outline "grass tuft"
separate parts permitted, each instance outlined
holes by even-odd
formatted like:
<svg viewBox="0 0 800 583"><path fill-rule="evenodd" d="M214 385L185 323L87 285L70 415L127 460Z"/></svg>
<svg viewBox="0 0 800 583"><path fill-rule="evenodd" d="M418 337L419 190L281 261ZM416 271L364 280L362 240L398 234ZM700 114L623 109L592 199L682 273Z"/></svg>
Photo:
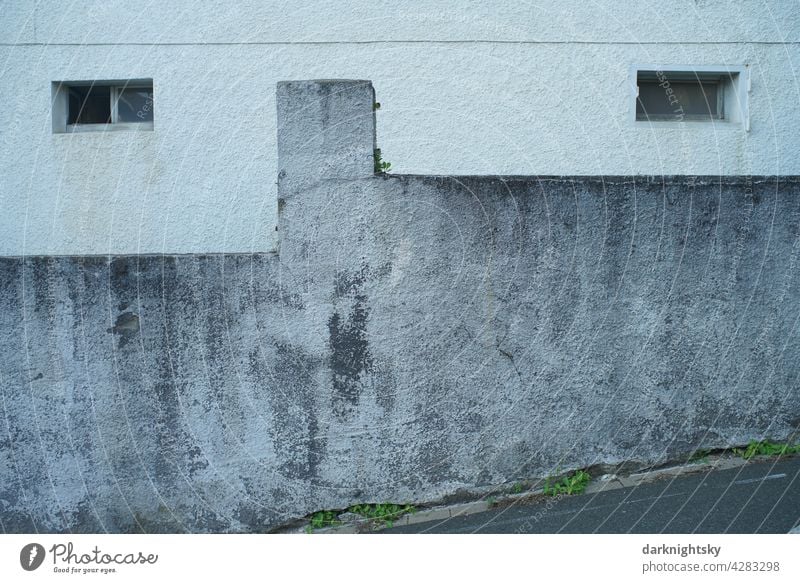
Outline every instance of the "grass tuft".
<svg viewBox="0 0 800 583"><path fill-rule="evenodd" d="M586 489L592 477L584 470L580 470L570 475L566 476L560 480L552 483L550 478L546 479L543 493L548 496L573 495L582 493Z"/></svg>

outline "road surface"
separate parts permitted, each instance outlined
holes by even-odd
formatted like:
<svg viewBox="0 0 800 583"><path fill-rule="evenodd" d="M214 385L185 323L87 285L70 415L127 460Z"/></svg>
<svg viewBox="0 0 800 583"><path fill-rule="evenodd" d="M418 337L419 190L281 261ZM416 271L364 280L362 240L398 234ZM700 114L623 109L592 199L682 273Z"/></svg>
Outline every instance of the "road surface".
<svg viewBox="0 0 800 583"><path fill-rule="evenodd" d="M521 504L448 519L387 529L385 533L681 533L786 533L800 524L800 455L791 458L754 460L743 467L662 479L647 484L590 494L550 499L537 503Z"/></svg>

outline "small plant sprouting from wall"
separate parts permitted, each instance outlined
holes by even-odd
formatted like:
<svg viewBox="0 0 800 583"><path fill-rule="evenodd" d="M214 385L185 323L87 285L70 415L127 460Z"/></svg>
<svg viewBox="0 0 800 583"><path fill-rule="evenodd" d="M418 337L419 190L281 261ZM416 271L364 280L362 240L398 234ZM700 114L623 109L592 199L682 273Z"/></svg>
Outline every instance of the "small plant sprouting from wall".
<svg viewBox="0 0 800 583"><path fill-rule="evenodd" d="M372 521L379 526L393 527L394 520L405 514L414 513L417 509L411 505L402 505L386 503L384 504L364 504L352 506L348 510Z"/></svg>
<svg viewBox="0 0 800 583"><path fill-rule="evenodd" d="M374 161L374 174L384 174L388 172L391 168L391 163L382 159L381 149L377 148L373 151ZM373 111L378 111L381 107L381 103L377 101L373 101Z"/></svg>
<svg viewBox="0 0 800 583"><path fill-rule="evenodd" d="M544 495L551 496L558 496L563 494L568 495L573 495L582 493L586 488L591 479L590 475L585 470L580 470L570 475L566 476L560 480L552 484L550 478L546 479L543 491Z"/></svg>
<svg viewBox="0 0 800 583"><path fill-rule="evenodd" d="M708 462L708 458L711 453L711 450L705 449L699 449L694 451L688 459L688 463L699 464L703 464Z"/></svg>
<svg viewBox="0 0 800 583"><path fill-rule="evenodd" d="M757 456L779 456L790 455L800 453L800 445L794 445L790 443L780 443L772 442L768 440L762 441L752 441L744 448L735 448L732 450L734 454L748 460Z"/></svg>
<svg viewBox="0 0 800 583"><path fill-rule="evenodd" d="M311 533L316 529L331 526L336 526L342 523L337 518L337 513L334 511L318 511L311 515L310 523L305 529L307 533Z"/></svg>
<svg viewBox="0 0 800 583"><path fill-rule="evenodd" d="M391 163L382 159L381 150L378 148L374 150L374 173L379 174L385 173L389 171L391 167Z"/></svg>
<svg viewBox="0 0 800 583"><path fill-rule="evenodd" d="M380 504L360 504L349 507L344 511L361 516L375 526L391 528L395 520L403 515L416 512L416 507L408 504L402 505L388 503ZM344 524L338 519L342 511L324 510L313 513L310 517L309 523L305 528L305 533L312 533L317 529Z"/></svg>

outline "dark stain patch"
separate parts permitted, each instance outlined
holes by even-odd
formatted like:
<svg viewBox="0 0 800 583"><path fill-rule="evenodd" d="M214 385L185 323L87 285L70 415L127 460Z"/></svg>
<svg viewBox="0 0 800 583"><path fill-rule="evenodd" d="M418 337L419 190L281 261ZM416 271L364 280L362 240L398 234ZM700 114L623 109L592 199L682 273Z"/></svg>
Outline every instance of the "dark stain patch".
<svg viewBox="0 0 800 583"><path fill-rule="evenodd" d="M387 414L391 412L394 407L397 390L397 383L392 373L391 367L373 362L370 370L376 395L376 401L378 405L382 407Z"/></svg>
<svg viewBox="0 0 800 583"><path fill-rule="evenodd" d="M761 192L762 188L754 188L752 181L746 181L744 184L742 189L746 199L749 199L754 206L759 204L762 199Z"/></svg>
<svg viewBox="0 0 800 583"><path fill-rule="evenodd" d="M118 279L126 277L129 273L129 266L131 258L127 256L122 256L114 259L111 263L110 269L112 278Z"/></svg>
<svg viewBox="0 0 800 583"><path fill-rule="evenodd" d="M391 262L387 261L378 268L375 273L376 277L387 277L391 275L393 266Z"/></svg>
<svg viewBox="0 0 800 583"><path fill-rule="evenodd" d="M273 422L270 429L279 452L278 472L293 479L303 479L314 481L319 477L320 467L325 458L327 443L324 430L317 418L317 406L315 400L315 385L313 379L322 362L313 360L301 347L279 342L275 342L275 364L270 373L279 387L291 387L291 392L271 391L267 393L273 413Z"/></svg>
<svg viewBox="0 0 800 583"><path fill-rule="evenodd" d="M120 336L118 348L124 347L132 338L138 334L140 328L138 315L129 312L125 312L117 317L115 324L112 328L108 328L107 332Z"/></svg>
<svg viewBox="0 0 800 583"><path fill-rule="evenodd" d="M346 272L338 272L334 279L334 297L338 299L344 298L348 296L354 297L362 292L362 287L366 280L369 270L367 266L363 266L359 271L350 273Z"/></svg>
<svg viewBox="0 0 800 583"><path fill-rule="evenodd" d="M190 476L194 476L196 472L209 468L209 463L201 448L196 445L187 450L187 457L188 463L187 467Z"/></svg>
<svg viewBox="0 0 800 583"><path fill-rule="evenodd" d="M88 534L102 532L106 530L92 504L91 500L87 498L78 503L75 509L71 512L69 517L70 531L75 533Z"/></svg>
<svg viewBox="0 0 800 583"><path fill-rule="evenodd" d="M30 278L31 285L30 285L33 295L35 312L42 314L50 318L49 325L54 326L52 319L56 303L54 295L56 284L57 262L56 258L43 258L42 260L36 261L32 264L30 269L23 273L23 277Z"/></svg>
<svg viewBox="0 0 800 583"><path fill-rule="evenodd" d="M248 527L248 532L257 533L268 532L269 528L267 525L272 524L275 520L275 512L270 510L265 507L256 505L249 501L246 503L240 503L236 517L238 521Z"/></svg>
<svg viewBox="0 0 800 583"><path fill-rule="evenodd" d="M337 415L344 416L350 408L358 405L362 376L372 368L372 357L369 350L367 335L367 322L369 315L369 308L367 304L367 297L362 288L367 276L368 269L366 266L354 273L339 272L334 280L334 296L339 300L350 299L349 313L345 318L339 309L335 310L328 323L329 333L329 343L331 351L330 362L334 395L334 404Z"/></svg>
<svg viewBox="0 0 800 583"><path fill-rule="evenodd" d="M307 455L307 465L309 475L317 478L320 474L320 467L324 460L327 441L321 434L318 420L311 411L307 418L307 432L308 436Z"/></svg>
<svg viewBox="0 0 800 583"><path fill-rule="evenodd" d="M295 292L290 292L285 288L277 285L269 287L265 291L265 296L268 301L278 303L288 308L298 310L303 310L305 306L301 295Z"/></svg>

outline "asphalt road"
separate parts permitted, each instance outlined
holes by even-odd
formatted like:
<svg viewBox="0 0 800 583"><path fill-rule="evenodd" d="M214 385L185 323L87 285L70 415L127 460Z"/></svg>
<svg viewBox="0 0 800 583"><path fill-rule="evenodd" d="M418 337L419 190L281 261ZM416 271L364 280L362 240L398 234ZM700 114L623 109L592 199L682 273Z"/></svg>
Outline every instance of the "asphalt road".
<svg viewBox="0 0 800 583"><path fill-rule="evenodd" d="M800 456L778 461L772 459L753 461L739 468L662 479L648 484L591 494L550 499L543 502L514 506L438 521L386 529L385 533L680 533L786 533L800 523Z"/></svg>

